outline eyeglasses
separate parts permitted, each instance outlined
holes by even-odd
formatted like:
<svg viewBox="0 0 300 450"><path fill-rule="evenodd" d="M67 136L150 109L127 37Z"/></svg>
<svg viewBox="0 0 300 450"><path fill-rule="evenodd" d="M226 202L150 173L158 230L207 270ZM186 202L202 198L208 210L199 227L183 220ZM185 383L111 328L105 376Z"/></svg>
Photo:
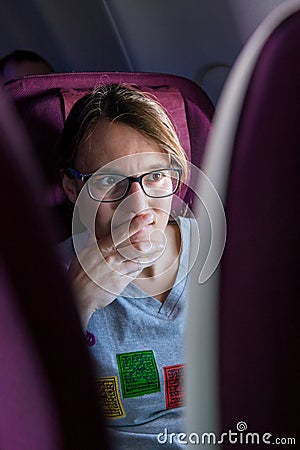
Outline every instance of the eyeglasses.
<svg viewBox="0 0 300 450"><path fill-rule="evenodd" d="M87 183L87 189L90 196L93 200L101 202L114 202L119 201L126 197L133 183L138 182L146 196L153 198L164 198L175 194L179 187L182 174L182 168L167 168L155 170L141 175L137 177L133 177L120 174L106 173L99 173L83 174L72 168L68 168L67 171L69 175Z"/></svg>

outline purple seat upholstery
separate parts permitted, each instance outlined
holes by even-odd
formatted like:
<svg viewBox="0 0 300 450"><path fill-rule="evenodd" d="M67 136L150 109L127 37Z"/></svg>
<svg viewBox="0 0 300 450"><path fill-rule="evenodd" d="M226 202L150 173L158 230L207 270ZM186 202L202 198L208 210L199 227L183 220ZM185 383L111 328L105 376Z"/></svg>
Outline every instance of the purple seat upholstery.
<svg viewBox="0 0 300 450"><path fill-rule="evenodd" d="M25 123L26 128L31 138L36 152L40 160L50 186L48 202L59 210L60 216L64 216L64 223L69 223L71 212L67 205L66 199L57 179L55 163L59 138L66 117L73 103L83 95L89 92L99 83L118 83L123 82L131 84L151 93L162 103L169 113L189 160L198 167L201 163L204 147L210 126L213 113L213 105L200 87L191 81L181 77L170 75L146 73L71 73L67 74L55 74L28 77L8 83L6 87L15 102L17 108ZM183 190L182 195L188 203L192 203L193 192Z"/></svg>
<svg viewBox="0 0 300 450"><path fill-rule="evenodd" d="M75 309L74 302L54 249L53 224L39 201L39 195L43 184L24 132L3 92L1 92L0 113L0 144L2 188L0 194L2 214L0 222L0 427L0 450L60 450L109 449L102 413L94 382L92 366Z"/></svg>
<svg viewBox="0 0 300 450"><path fill-rule="evenodd" d="M250 430L262 433L270 432L275 437L293 437L299 431L300 375L299 338L300 292L299 260L300 254L300 125L300 3L299 10L284 18L267 39L261 50L247 88L232 149L232 157L225 204L228 228L228 238L221 269L220 327L220 355L221 411L223 429L227 430L241 420L246 421Z"/></svg>
<svg viewBox="0 0 300 450"><path fill-rule="evenodd" d="M300 0L284 3L265 20L250 39L235 65L219 101L212 130L205 151L203 170L213 182L223 202L227 219L227 241L219 269L201 286L195 278L192 286L190 315L188 373L188 417L189 431L225 433L245 431L232 437L238 439L235 448L246 448L246 433L258 433L260 442L255 435L254 448L261 448L264 433L270 433L269 442L275 443L276 438L295 438L299 446L300 362L299 349L300 285L299 268L300 246L300 191L299 187L300 149ZM227 435L223 440L223 448L232 448ZM195 205L195 211L201 211L201 205ZM202 267L196 264L196 276ZM200 185L200 195L204 192Z"/></svg>

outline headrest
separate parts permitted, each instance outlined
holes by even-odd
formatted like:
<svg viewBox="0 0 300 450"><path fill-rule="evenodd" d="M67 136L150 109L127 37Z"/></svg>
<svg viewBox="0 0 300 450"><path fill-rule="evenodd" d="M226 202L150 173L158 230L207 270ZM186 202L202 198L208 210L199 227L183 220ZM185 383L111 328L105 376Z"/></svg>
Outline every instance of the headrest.
<svg viewBox="0 0 300 450"><path fill-rule="evenodd" d="M56 163L59 149L60 136L67 116L74 103L80 98L94 89L98 84L125 83L148 93L158 100L165 108L175 128L188 160L199 167L202 157L206 140L210 127L214 108L208 97L197 84L185 78L172 75L145 73L128 73L102 72L100 73L81 73L53 74L30 76L7 83L6 88L13 99L18 111L22 118L49 184L48 204L53 205L61 205L65 203L66 197L60 186L58 178ZM182 199L188 197L187 186L179 192Z"/></svg>
<svg viewBox="0 0 300 450"><path fill-rule="evenodd" d="M56 146L67 115L73 105L79 98L93 90L97 85L113 83L127 83L154 96L163 105L174 125L180 140L189 160L193 159L192 155L191 142L195 137L190 135L196 132L190 129L189 123L192 115L198 114L199 137L202 129L206 132L209 127L213 111L213 107L209 99L199 86L187 79L171 75L135 73L72 73L68 74L53 74L38 76L30 76L9 83L5 86L13 98L20 113L24 120L37 151L46 165L46 173L51 174ZM201 152L201 145L197 150Z"/></svg>

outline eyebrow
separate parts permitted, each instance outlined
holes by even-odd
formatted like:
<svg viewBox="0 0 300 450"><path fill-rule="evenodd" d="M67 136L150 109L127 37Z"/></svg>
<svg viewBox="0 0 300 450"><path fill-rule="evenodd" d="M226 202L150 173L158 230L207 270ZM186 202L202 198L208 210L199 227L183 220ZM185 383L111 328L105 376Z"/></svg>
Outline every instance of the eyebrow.
<svg viewBox="0 0 300 450"><path fill-rule="evenodd" d="M161 163L162 164L157 163L152 165L147 168L143 169L140 173L146 173L157 170L171 168L170 166L172 166L170 164L168 165ZM101 168L95 171L96 172L97 172L100 174L118 174L128 176L124 172L125 169L122 170L118 168L110 167L112 168L102 170Z"/></svg>

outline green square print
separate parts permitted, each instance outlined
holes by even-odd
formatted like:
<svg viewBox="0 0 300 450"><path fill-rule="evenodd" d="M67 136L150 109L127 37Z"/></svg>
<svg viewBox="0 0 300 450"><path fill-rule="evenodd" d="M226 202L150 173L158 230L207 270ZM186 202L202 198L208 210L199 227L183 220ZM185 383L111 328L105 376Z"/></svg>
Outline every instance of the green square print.
<svg viewBox="0 0 300 450"><path fill-rule="evenodd" d="M160 384L158 371L153 351L151 350L146 350L144 351L140 351L120 354L116 354L119 371L123 398L135 397L153 393L160 391Z"/></svg>

